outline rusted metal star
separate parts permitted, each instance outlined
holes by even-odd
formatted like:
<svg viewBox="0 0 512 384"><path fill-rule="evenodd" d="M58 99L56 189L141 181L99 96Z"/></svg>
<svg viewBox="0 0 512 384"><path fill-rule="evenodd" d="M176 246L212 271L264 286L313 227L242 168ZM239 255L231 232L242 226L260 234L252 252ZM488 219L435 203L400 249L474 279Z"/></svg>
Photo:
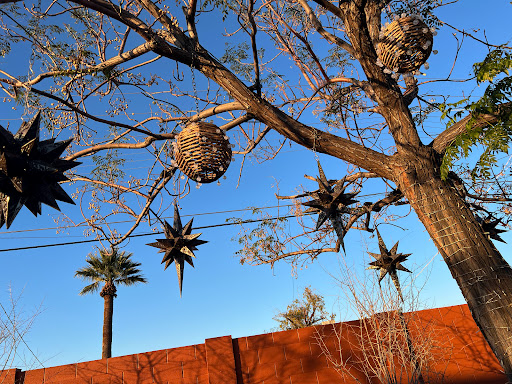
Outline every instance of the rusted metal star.
<svg viewBox="0 0 512 384"><path fill-rule="evenodd" d="M38 114L28 122L24 122L15 136L0 125L0 227L6 224L8 229L24 204L35 216L41 213L41 203L46 204L60 211L56 199L67 203L76 204L58 183L69 180L63 173L81 163L59 158L73 139L57 142L53 139L40 141L39 137L40 129L40 114Z"/></svg>
<svg viewBox="0 0 512 384"><path fill-rule="evenodd" d="M341 244L344 250L343 239L346 233L344 224L342 218L342 214L350 212L348 206L357 202L354 198L358 193L345 193L346 186L342 180L336 181L328 181L320 164L318 161L319 176L315 178L319 186L318 190L311 192L307 192L302 196L309 196L314 199L303 203L304 206L310 207L305 212L318 212L319 214L316 225L316 230L318 230L328 218L330 220Z"/></svg>
<svg viewBox="0 0 512 384"><path fill-rule="evenodd" d="M403 302L403 298L397 273L398 270L411 273L412 272L400 264L412 254L405 254L397 253L398 241L389 252L378 230L376 230L378 239L380 254L368 252L368 253L377 260L369 263L370 266L366 269L375 269L380 270L379 283L380 284L384 277L389 274Z"/></svg>
<svg viewBox="0 0 512 384"><path fill-rule="evenodd" d="M194 268L192 258L196 258L193 251L197 250L197 246L208 242L197 238L202 234L200 233L191 234L193 218L183 228L177 205L175 203L174 208L174 224L172 227L165 221L163 222L166 239L157 239L157 242L146 244L161 249L158 251L165 254L161 263L165 263L164 271L174 261L179 281L180 298L182 294L183 277L185 261Z"/></svg>

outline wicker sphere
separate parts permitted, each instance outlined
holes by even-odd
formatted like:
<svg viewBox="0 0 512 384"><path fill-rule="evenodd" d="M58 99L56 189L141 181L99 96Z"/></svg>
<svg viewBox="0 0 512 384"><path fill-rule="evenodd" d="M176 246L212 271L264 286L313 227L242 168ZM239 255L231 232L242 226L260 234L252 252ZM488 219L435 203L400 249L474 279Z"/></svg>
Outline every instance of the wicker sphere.
<svg viewBox="0 0 512 384"><path fill-rule="evenodd" d="M404 73L413 72L421 67L426 61L432 52L433 34L429 28L419 17L413 16L409 16L400 18L392 22L381 32L377 50L378 57L383 65L389 69L397 73Z"/></svg>
<svg viewBox="0 0 512 384"><path fill-rule="evenodd" d="M175 160L179 169L192 180L202 183L210 183L220 178L226 171L231 161L232 153L230 144L224 132L214 124L203 122L190 123L177 135L177 139L175 147Z"/></svg>

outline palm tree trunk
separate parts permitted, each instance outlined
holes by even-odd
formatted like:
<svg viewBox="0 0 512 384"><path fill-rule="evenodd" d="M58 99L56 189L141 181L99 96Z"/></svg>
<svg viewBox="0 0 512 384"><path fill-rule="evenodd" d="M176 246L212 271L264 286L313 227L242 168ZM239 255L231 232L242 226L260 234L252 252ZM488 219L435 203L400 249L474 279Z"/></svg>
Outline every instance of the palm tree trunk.
<svg viewBox="0 0 512 384"><path fill-rule="evenodd" d="M114 297L116 296L116 288L114 284L110 281L105 284L100 294L104 299L104 310L103 329L102 352L102 358L111 358L112 334L113 308Z"/></svg>
<svg viewBox="0 0 512 384"><path fill-rule="evenodd" d="M512 380L512 294L512 270L494 246L457 190L451 183L440 179L437 165L424 146L425 152L412 161L403 161L397 169L397 180L402 192L407 198L436 245L466 300L473 317L504 369L509 379Z"/></svg>

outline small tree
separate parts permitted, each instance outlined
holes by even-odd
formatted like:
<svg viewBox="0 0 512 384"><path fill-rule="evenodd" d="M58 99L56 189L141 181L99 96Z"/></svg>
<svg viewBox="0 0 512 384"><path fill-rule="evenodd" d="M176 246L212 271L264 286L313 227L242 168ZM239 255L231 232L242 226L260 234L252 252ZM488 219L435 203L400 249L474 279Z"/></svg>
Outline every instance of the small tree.
<svg viewBox="0 0 512 384"><path fill-rule="evenodd" d="M311 326L327 320L333 321L335 318L335 314L330 314L325 309L325 304L322 296L314 293L310 287L305 287L302 300L296 299L289 306L288 304L286 311L280 313L273 318L275 320L279 323L278 329L283 330L297 329Z"/></svg>
<svg viewBox="0 0 512 384"><path fill-rule="evenodd" d="M105 283L100 292L100 296L104 298L104 314L103 331L102 358L111 358L112 332L113 306L113 299L117 296L116 291L116 285L121 284L129 286L140 282L145 283L148 281L139 273L141 272L137 267L141 265L130 260L132 253L120 252L117 248L113 247L108 250L104 249L99 251L99 257L95 254L89 254L86 261L89 265L75 272L75 277L81 277L82 279L92 281L92 283L86 286L80 291L79 295L96 292L99 288L101 283Z"/></svg>

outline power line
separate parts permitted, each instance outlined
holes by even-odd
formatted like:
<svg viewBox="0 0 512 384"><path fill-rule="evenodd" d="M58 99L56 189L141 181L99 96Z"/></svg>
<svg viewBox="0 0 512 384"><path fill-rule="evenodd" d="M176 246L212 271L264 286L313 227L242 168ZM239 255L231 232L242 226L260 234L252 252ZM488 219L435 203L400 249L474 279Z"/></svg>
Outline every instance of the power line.
<svg viewBox="0 0 512 384"><path fill-rule="evenodd" d="M247 211L255 210L259 210L290 207L295 206L292 204L287 204L283 205L270 206L258 207L251 207L240 209L198 213L189 214L181 215L182 217L201 216L219 214L231 213ZM64 226L51 227L20 230L6 231L0 232L0 235L9 234L30 232L39 231L50 230L69 229L74 228L85 227L89 225L85 223L84 224ZM108 225L115 224L120 224L133 222L133 220L122 220L118 221L114 221L103 223ZM162 217L162 219L167 219L171 217Z"/></svg>
<svg viewBox="0 0 512 384"><path fill-rule="evenodd" d="M287 208L295 206L294 204L285 204L281 205L270 206L256 207L250 207L246 208L229 210L208 212L196 213L181 215L183 217L189 217L204 216L218 214L232 213L248 211L261 210L280 208ZM82 224L63 226L49 227L28 229L7 231L0 231L0 235L33 232L51 230L60 230L77 228L84 227L88 226L87 222ZM121 220L117 221L113 221L102 223L108 225L117 224L121 224L133 222L133 220ZM376 196L384 194L382 193L373 193L371 194L357 195L358 198ZM172 217L167 216L160 219L168 219ZM90 241L96 241L95 239Z"/></svg>
<svg viewBox="0 0 512 384"><path fill-rule="evenodd" d="M24 250L44 248L61 246L81 244L102 241L107 241L106 237L101 239L93 239L77 241L60 243L46 244L30 246L5 249L0 249L0 252L6 252ZM295 215L287 215L289 216L276 217L261 219L257 219L247 220L229 223L217 224L210 225L193 228L197 230L229 226L243 224L259 222L269 220L282 219L286 219L296 217ZM129 235L128 238L132 238L158 235L164 233L161 231L157 232L152 232L140 234ZM306 213L303 215L310 215L315 213Z"/></svg>

